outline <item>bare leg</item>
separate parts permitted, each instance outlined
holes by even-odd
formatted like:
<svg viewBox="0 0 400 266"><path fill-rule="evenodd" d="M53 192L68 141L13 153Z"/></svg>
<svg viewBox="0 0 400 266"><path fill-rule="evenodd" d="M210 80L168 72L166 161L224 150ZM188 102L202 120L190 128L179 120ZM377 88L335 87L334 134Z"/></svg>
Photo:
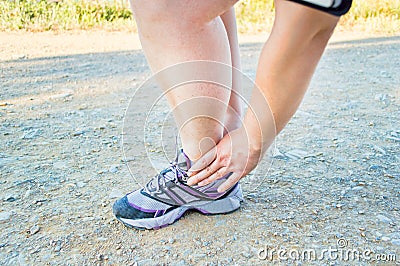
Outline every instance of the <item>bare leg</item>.
<svg viewBox="0 0 400 266"><path fill-rule="evenodd" d="M254 90L251 103L256 113L247 112L245 120L246 127L249 131L255 142L264 141L264 148L269 145L274 137L270 132L271 122L263 121L265 114L270 112L260 96L260 92L266 97L275 119L276 133L281 131L296 111L307 89L312 76L329 39L337 23L340 18L300 5L289 1L275 0L276 16L272 32L261 53L256 76L256 83L261 91ZM256 136L262 137L256 141Z"/></svg>
<svg viewBox="0 0 400 266"><path fill-rule="evenodd" d="M243 108L241 99L238 95L242 95L241 76L239 71L233 71L232 76L232 87L226 115L225 120L225 128L227 132L229 132L240 127L243 113ZM220 16L223 22L228 36L231 56L232 67L236 68L236 69L241 71L240 53L239 49L237 33L236 19L234 9L233 7Z"/></svg>
<svg viewBox="0 0 400 266"><path fill-rule="evenodd" d="M263 49L257 74L257 81L265 85L261 86L267 88L269 101L275 117L277 132L281 131L298 107L308 86L312 76L329 39L333 32L339 18L328 14L287 1L278 0L276 3L276 18L273 31L269 40Z"/></svg>
<svg viewBox="0 0 400 266"><path fill-rule="evenodd" d="M220 15L230 9L236 1L192 0L172 0L148 1L132 0L131 4L139 30L139 34L146 57L150 66L154 72L177 63L195 60L210 60L231 65L231 57L228 36ZM174 111L174 116L178 126L184 150L191 160L195 161L204 153L211 149L223 136L223 124L230 95L230 91L211 84L192 84L183 86L167 93L167 98ZM197 100L196 109L189 103L192 98L204 98L203 102ZM188 115L188 106L196 110L196 118L191 118L194 114ZM169 89L167 83L160 79L160 87L165 90ZM206 99L216 99L212 101Z"/></svg>
<svg viewBox="0 0 400 266"><path fill-rule="evenodd" d="M281 0L276 0L276 18L272 32L261 53L255 81L259 89L254 89L249 109L245 115L244 126L227 134L218 144L216 148L209 152L192 167L193 174L187 183L205 185L227 174L232 173L228 180L220 186L219 191L224 191L236 183L256 167L263 153L273 140L276 134L281 131L297 109L309 84L311 78L322 54L339 18L289 1ZM276 122L274 126L272 116Z"/></svg>

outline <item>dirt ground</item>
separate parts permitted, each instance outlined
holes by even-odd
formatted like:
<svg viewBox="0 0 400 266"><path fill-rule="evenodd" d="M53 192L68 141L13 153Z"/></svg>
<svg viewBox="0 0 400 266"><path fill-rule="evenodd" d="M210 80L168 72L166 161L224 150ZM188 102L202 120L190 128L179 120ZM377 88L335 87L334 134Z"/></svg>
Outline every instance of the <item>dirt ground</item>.
<svg viewBox="0 0 400 266"><path fill-rule="evenodd" d="M254 191L250 182L243 180L245 200L240 210L230 215L211 216L189 213L171 227L153 231L138 231L126 228L113 218L111 208L116 198L138 187L125 165L121 142L124 114L135 89L151 74L144 58L137 36L126 33L100 32L54 33L0 33L0 205L0 265L265 265L273 262L285 265L360 265L375 264L381 259L385 265L400 264L400 59L400 36L373 36L355 33L335 33L317 70L308 92L298 112L278 138L272 166L263 183ZM241 36L241 53L244 73L254 78L258 55L266 36ZM154 174L145 155L130 157L133 175L145 180ZM149 103L144 98L137 111L137 122L144 120ZM139 137L134 143L139 155L145 144ZM311 250L317 255L302 259L301 255Z"/></svg>

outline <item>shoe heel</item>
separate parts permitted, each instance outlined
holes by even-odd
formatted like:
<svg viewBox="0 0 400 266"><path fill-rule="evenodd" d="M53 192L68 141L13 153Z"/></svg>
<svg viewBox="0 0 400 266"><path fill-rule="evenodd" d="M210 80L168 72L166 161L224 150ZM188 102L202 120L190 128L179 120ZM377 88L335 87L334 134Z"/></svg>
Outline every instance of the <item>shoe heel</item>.
<svg viewBox="0 0 400 266"><path fill-rule="evenodd" d="M238 209L240 206L241 201L243 201L243 197L241 187L237 185L237 188L233 190L230 194L223 198L207 203L206 204L197 206L193 209L197 210L203 214L218 214L229 213L234 211Z"/></svg>

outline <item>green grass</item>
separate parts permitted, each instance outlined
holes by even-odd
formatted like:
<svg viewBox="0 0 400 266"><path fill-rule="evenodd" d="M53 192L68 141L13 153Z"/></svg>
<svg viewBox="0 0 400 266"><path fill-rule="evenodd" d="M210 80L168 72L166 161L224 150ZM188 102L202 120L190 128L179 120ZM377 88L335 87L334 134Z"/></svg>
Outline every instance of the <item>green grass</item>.
<svg viewBox="0 0 400 266"><path fill-rule="evenodd" d="M37 31L60 30L70 30L98 28L116 30L135 28L128 2L124 1L91 1L85 0L81 1L75 0L54 1L38 0L0 0L0 30L18 30Z"/></svg>
<svg viewBox="0 0 400 266"><path fill-rule="evenodd" d="M400 0L353 0L353 4L349 13L342 17L338 26L338 30L353 30L380 33L400 33ZM274 11L273 0L242 0L236 6L236 10L239 32L244 33L248 32L252 33L259 32L270 31L272 27L274 16Z"/></svg>
<svg viewBox="0 0 400 266"><path fill-rule="evenodd" d="M251 33L269 31L272 27L274 15L274 5L273 0L263 0L265 1L257 0L243 0L238 2L235 7L237 19L238 28L239 32L244 33Z"/></svg>
<svg viewBox="0 0 400 266"><path fill-rule="evenodd" d="M348 15L343 17L339 25L341 28L349 30L357 30L371 32L394 33L400 33L400 0L361 0L354 0L353 5Z"/></svg>
<svg viewBox="0 0 400 266"><path fill-rule="evenodd" d="M82 30L91 29L122 30L137 31L129 6L128 0L57 0L53 1L43 0L0 0L0 31L13 31L17 30L34 31L50 31ZM400 33L400 0L354 0L353 6L350 12L340 20L339 29L386 33ZM236 6L236 10L239 32L244 33L253 33L269 31L272 26L274 15L273 0L241 0Z"/></svg>

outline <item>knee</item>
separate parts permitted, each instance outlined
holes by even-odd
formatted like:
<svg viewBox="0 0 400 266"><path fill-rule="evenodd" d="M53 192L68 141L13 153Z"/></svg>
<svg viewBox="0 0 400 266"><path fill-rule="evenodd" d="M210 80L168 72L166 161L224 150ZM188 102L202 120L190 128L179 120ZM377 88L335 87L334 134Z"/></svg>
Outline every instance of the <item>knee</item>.
<svg viewBox="0 0 400 266"><path fill-rule="evenodd" d="M185 4L184 1L158 0L131 0L131 8L133 12L135 18L139 24L154 25L159 25L167 26L171 25L182 27L186 26L193 27L197 25L206 23L211 20L206 12L199 10L191 10L190 6Z"/></svg>
<svg viewBox="0 0 400 266"><path fill-rule="evenodd" d="M312 8L308 8L303 5L291 1L275 0L276 8L276 18L274 27L284 34L293 38L298 39L302 41L309 40L313 42L318 41L323 41L329 39L334 30L339 18L318 10Z"/></svg>
<svg viewBox="0 0 400 266"><path fill-rule="evenodd" d="M312 39L314 42L326 44L329 40L333 33L336 26L336 23L332 23L328 24L322 25L319 27L317 27L314 35Z"/></svg>

